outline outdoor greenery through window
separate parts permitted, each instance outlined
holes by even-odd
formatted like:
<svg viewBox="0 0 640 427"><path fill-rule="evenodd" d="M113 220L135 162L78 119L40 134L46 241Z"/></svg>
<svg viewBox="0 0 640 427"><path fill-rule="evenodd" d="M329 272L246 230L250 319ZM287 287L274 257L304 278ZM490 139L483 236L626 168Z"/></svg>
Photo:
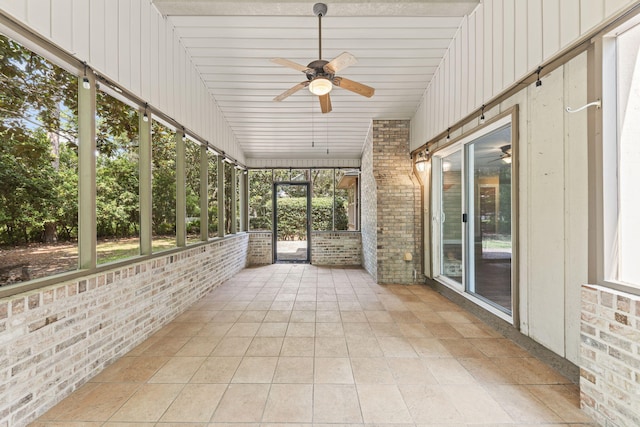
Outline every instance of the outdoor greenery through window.
<svg viewBox="0 0 640 427"><path fill-rule="evenodd" d="M249 170L249 222L251 231L272 231L273 200L271 194L274 182L311 182L312 194L311 214L312 230L317 231L358 230L358 170L325 168L323 169L273 169ZM298 200L290 196L279 200L279 210L288 209L287 217L296 224L278 224L289 229L306 226L306 200Z"/></svg>
<svg viewBox="0 0 640 427"><path fill-rule="evenodd" d="M152 243L153 252L169 249L176 246L176 147L175 134L171 129L153 119L152 128Z"/></svg>
<svg viewBox="0 0 640 427"><path fill-rule="evenodd" d="M225 208L224 213L224 234L232 234L232 199L235 195L232 194L231 187L233 168L231 164L227 162L223 162L224 178L224 204Z"/></svg>
<svg viewBox="0 0 640 427"><path fill-rule="evenodd" d="M200 231L200 151L201 146L190 139L186 139L185 146L186 203L186 236L187 244L197 243L201 240Z"/></svg>
<svg viewBox="0 0 640 427"><path fill-rule="evenodd" d="M218 157L211 151L207 151L208 159L208 175L209 179L208 188L208 235L210 239L218 236Z"/></svg>
<svg viewBox="0 0 640 427"><path fill-rule="evenodd" d="M77 116L77 77L27 49L0 33L0 184L0 276L0 286L77 269L78 195Z"/></svg>
<svg viewBox="0 0 640 427"><path fill-rule="evenodd" d="M135 109L103 92L98 92L96 104L96 142L97 148L96 171L96 209L97 241L97 263L106 263L138 255L140 246L139 237L140 212L139 205L139 145L138 114Z"/></svg>

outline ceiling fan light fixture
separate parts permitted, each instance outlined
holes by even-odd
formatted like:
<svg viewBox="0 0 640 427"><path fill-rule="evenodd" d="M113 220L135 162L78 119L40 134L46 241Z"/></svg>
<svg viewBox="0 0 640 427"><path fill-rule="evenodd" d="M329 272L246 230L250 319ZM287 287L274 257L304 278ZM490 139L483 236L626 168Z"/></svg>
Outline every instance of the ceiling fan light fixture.
<svg viewBox="0 0 640 427"><path fill-rule="evenodd" d="M310 92L315 95L320 96L324 95L330 92L333 86L331 81L324 77L317 77L310 82L309 87Z"/></svg>

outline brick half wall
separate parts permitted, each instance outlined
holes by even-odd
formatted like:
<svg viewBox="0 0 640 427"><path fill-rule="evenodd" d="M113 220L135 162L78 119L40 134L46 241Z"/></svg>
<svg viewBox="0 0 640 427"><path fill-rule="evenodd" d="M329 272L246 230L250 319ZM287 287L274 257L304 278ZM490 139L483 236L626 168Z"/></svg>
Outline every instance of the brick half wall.
<svg viewBox="0 0 640 427"><path fill-rule="evenodd" d="M312 232L311 249L311 254L312 264L317 265L358 266L362 266L362 241L360 232L350 231L336 231L334 232Z"/></svg>
<svg viewBox="0 0 640 427"><path fill-rule="evenodd" d="M106 367L131 350L196 302L203 296L246 266L249 235L245 233L93 275L17 295L0 300L0 426L23 426L42 414Z"/></svg>
<svg viewBox="0 0 640 427"><path fill-rule="evenodd" d="M634 295L595 285L583 285L582 290L580 376L581 408L601 426L614 427L640 426L640 296Z"/></svg>

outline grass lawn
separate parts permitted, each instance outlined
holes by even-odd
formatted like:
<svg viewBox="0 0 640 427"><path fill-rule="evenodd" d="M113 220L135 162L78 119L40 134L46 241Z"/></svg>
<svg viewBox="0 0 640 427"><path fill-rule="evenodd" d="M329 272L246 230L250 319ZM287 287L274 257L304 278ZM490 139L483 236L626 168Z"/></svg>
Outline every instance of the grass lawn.
<svg viewBox="0 0 640 427"><path fill-rule="evenodd" d="M97 245L97 252L98 264L104 264L139 255L139 238L126 238L128 239L107 240L99 241ZM176 239L172 236L167 237L153 237L152 244L152 252L158 252L176 247Z"/></svg>

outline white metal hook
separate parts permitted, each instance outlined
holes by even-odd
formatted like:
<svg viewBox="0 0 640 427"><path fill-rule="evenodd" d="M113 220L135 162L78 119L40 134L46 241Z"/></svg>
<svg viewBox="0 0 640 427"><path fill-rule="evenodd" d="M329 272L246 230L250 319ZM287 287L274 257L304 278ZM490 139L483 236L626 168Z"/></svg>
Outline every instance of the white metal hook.
<svg viewBox="0 0 640 427"><path fill-rule="evenodd" d="M583 110L591 106L596 106L598 109L601 108L601 100L597 100L589 103L581 107L576 109L572 109L571 107L566 107L566 111L569 113L575 113Z"/></svg>

